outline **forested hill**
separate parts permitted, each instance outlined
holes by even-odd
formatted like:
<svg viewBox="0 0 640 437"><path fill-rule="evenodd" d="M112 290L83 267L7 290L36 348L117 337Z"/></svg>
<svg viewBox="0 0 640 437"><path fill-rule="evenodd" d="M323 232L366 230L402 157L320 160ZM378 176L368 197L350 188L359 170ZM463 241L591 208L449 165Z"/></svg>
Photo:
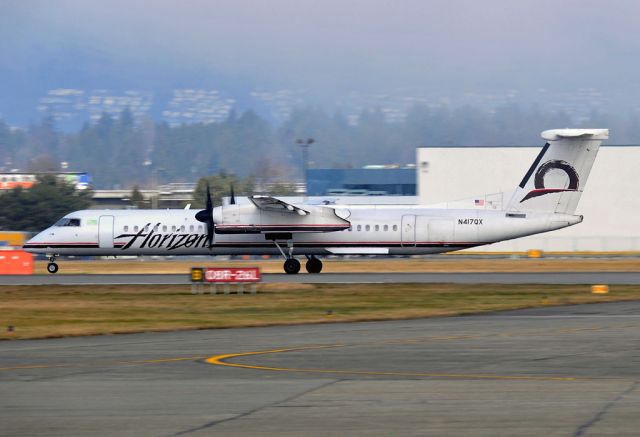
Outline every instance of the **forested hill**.
<svg viewBox="0 0 640 437"><path fill-rule="evenodd" d="M503 107L491 112L470 107L432 109L419 105L411 110L403 122L387 123L381 110L363 111L356 125L350 124L342 114L329 114L318 108L297 109L281 126L274 126L251 111L240 114L232 113L225 122L213 124L193 124L173 127L150 120L135 120L127 109L115 119L105 115L95 124L86 124L79 132L63 133L57 130L52 119L47 118L25 130L13 129L0 120L0 165L5 171L12 168L37 171L57 170L61 161L69 162L69 171L86 171L91 174L96 188L128 188L136 184L143 186L169 182L194 182L201 177L224 171L243 177L252 174L262 178L292 179L300 176L301 151L294 141L299 138L313 138L317 141L310 147L310 166L315 167L357 167L368 164L415 163L415 148L421 146L541 145L540 132L546 129L577 126L566 114L534 108ZM640 124L636 115L610 116L594 113L590 119L581 121L578 126L610 128L612 133L610 144L640 144Z"/></svg>

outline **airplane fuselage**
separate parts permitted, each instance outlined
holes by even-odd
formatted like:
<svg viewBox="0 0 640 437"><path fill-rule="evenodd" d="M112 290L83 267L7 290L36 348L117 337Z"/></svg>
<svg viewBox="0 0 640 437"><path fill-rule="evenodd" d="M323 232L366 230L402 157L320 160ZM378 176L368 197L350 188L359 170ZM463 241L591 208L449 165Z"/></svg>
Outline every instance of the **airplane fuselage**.
<svg viewBox="0 0 640 437"><path fill-rule="evenodd" d="M268 255L281 253L275 243L279 241L284 248L290 246L292 255L342 255L351 254L396 255L429 254L459 250L558 229L581 222L582 216L562 214L529 212L525 213L478 209L439 209L420 206L341 206L335 206L336 214L343 218L338 225L329 219L307 224L304 220L291 221L298 218L285 213L277 224L261 223L259 214L241 223L234 222L230 206L215 208L216 228L212 248L208 245L205 225L195 219L193 210L85 210L67 214L66 219L78 219L70 225L50 227L31 239L24 247L31 252L53 255L93 255L98 256L151 255L230 255L244 254ZM278 229L299 229L287 235ZM341 230L327 231L333 226ZM245 205L239 208L255 208ZM242 217L252 216L245 212Z"/></svg>
<svg viewBox="0 0 640 437"><path fill-rule="evenodd" d="M292 204L270 196L248 195L246 204L237 204L233 195L228 205L214 208L210 190L207 185L205 209L198 211L188 210L89 210L73 212L27 242L24 246L27 251L48 254L50 262L47 267L50 274L59 271L54 258L59 255L260 255L282 254L285 272L293 274L300 272L300 264L295 255L307 256L306 269L309 273L320 273L323 264L317 255L414 255L440 253L469 248L564 228L581 222L583 217L574 214L602 140L608 138L608 129L557 129L542 132L542 137L547 141L513 192L498 193L502 199L510 199L499 209L492 209L494 204L477 197L468 202L454 202L439 206L326 205Z"/></svg>

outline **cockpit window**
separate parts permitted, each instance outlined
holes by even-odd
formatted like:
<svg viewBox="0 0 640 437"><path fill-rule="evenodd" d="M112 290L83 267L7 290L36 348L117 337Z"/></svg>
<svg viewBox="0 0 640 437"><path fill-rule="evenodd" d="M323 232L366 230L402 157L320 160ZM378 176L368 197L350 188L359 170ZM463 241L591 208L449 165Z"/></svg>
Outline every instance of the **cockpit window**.
<svg viewBox="0 0 640 437"><path fill-rule="evenodd" d="M54 226L63 227L78 227L82 224L81 223L80 219L76 218L63 218L54 224Z"/></svg>

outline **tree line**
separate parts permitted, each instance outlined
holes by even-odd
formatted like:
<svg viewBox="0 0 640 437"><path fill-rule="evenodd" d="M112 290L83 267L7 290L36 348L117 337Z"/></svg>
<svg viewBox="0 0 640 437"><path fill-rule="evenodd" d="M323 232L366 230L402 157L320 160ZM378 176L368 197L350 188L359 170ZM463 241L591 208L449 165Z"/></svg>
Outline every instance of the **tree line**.
<svg viewBox="0 0 640 437"><path fill-rule="evenodd" d="M47 117L24 130L12 128L0 120L0 165L5 171L12 168L35 171L59 171L61 162L67 162L69 171L86 171L92 176L94 186L99 189L141 187L150 188L168 182L194 182L201 178L223 173L243 179L251 177L255 183L289 183L301 176L301 149L295 144L298 138L313 138L317 141L310 147L310 166L346 168L370 164L415 163L415 147L427 146L540 145L539 133L546 129L576 125L565 112L545 110L535 106L525 108L510 104L491 111L468 106L459 108L416 106L409 111L403 122L388 123L381 109L364 110L359 116L357 124L351 124L346 116L340 113L331 114L317 107L297 108L282 125L274 126L251 110L241 113L232 112L224 122L212 124L192 124L172 127L163 122L155 122L149 119L135 120L130 111L125 110L117 118L104 113L95 123L87 123L77 132L59 132L52 117ZM611 144L640 144L640 125L635 114L625 115L603 114L595 111L578 125L589 127L609 127L612 132Z"/></svg>

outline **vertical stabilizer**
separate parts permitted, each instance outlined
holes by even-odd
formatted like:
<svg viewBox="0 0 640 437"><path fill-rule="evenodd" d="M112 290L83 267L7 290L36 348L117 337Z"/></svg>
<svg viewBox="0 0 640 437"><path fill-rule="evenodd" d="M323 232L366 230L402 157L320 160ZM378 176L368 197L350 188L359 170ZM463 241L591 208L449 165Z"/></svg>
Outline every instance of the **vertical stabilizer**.
<svg viewBox="0 0 640 437"><path fill-rule="evenodd" d="M547 142L525 175L508 204L507 209L518 211L552 212L567 214L574 214L599 148L602 141L608 138L608 129L559 129L543 131L541 135Z"/></svg>

